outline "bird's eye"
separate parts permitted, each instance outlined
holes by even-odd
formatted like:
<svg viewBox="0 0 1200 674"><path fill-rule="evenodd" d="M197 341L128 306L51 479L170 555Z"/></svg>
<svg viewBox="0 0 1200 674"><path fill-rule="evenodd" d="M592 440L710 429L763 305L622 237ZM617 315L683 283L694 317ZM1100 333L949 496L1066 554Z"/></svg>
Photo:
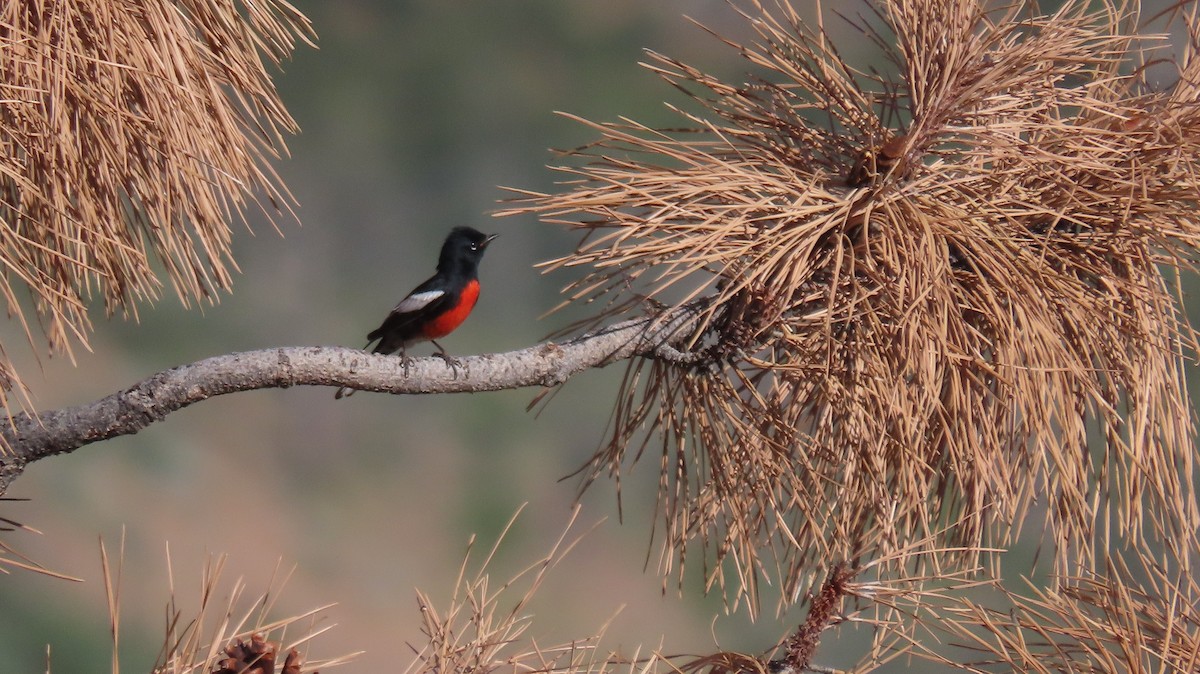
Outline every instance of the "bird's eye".
<svg viewBox="0 0 1200 674"><path fill-rule="evenodd" d="M478 250L478 244L474 243L470 243L470 248L473 252Z"/></svg>

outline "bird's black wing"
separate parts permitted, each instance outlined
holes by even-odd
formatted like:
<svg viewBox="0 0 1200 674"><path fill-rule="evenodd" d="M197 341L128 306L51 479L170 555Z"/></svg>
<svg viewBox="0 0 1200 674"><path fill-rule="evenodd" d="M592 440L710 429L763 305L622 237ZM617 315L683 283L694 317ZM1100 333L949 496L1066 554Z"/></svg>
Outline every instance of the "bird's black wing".
<svg viewBox="0 0 1200 674"><path fill-rule="evenodd" d="M368 346L372 342L380 340L373 351L377 353L393 353L401 348L407 343L419 337L425 317L436 314L450 300L445 289L441 288L442 282L438 276L434 276L418 286L396 305L378 328L368 334Z"/></svg>

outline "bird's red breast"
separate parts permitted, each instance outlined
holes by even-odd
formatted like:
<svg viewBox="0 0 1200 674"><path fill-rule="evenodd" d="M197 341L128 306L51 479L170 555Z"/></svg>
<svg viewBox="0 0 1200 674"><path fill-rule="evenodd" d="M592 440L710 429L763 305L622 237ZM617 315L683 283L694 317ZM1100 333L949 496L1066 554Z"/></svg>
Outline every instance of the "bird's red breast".
<svg viewBox="0 0 1200 674"><path fill-rule="evenodd" d="M467 317L471 312L479 297L480 287L478 280L472 279L464 287L457 298L457 302L432 320L424 324L422 331L422 336L428 339L436 339L446 336L456 329Z"/></svg>

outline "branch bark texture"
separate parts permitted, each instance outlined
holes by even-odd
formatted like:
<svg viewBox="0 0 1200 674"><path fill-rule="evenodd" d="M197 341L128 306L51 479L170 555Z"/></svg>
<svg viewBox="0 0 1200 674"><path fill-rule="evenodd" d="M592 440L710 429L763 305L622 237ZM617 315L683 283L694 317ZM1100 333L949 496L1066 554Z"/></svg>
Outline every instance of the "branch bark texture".
<svg viewBox="0 0 1200 674"><path fill-rule="evenodd" d="M126 389L84 405L42 412L14 414L9 424L0 424L0 495L28 463L114 437L133 434L173 412L206 399L240 391L297 386L340 386L396 394L423 394L491 391L560 384L579 372L636 356L648 356L684 363L691 358L674 346L680 339L693 333L701 314L696 304L662 313L625 321L562 343L545 343L517 351L460 358L455 370L436 357L413 359L406 370L401 358L342 347L282 347L221 355L160 372Z"/></svg>

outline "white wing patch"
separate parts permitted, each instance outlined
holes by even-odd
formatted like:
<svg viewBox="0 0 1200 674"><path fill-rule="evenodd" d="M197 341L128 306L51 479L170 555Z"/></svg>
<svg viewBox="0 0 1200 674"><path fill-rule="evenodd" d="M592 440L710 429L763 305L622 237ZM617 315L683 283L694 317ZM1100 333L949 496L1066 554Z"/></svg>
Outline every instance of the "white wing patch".
<svg viewBox="0 0 1200 674"><path fill-rule="evenodd" d="M441 290L433 290L424 292L412 294L404 299L394 308L392 313L399 314L409 313L417 311L423 308L435 300L443 296L445 292Z"/></svg>

